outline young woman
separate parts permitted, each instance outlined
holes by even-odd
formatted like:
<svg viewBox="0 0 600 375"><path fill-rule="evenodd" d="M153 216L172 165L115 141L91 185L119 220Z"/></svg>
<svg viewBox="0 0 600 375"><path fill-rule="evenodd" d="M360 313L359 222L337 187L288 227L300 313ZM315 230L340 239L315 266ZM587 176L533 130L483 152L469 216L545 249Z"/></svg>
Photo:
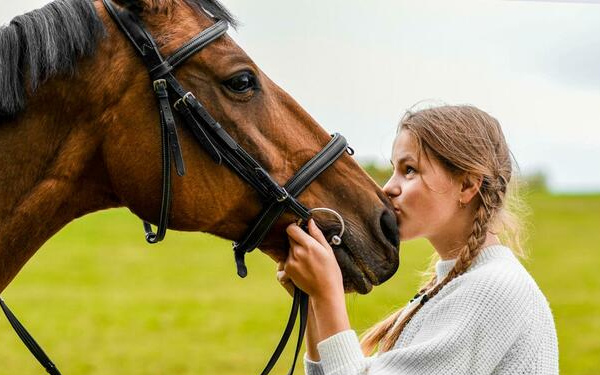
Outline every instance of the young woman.
<svg viewBox="0 0 600 375"><path fill-rule="evenodd" d="M279 267L278 278L289 290L292 282L311 296L306 341L305 369L308 375L404 374L558 374L557 338L552 315L547 300L515 255L523 255L519 242L518 219L509 209L506 198L514 187L514 183L509 186L513 172L510 154L499 123L487 113L470 106L443 106L405 114L399 126L392 153L393 175L383 188L394 206L399 223L400 237L402 241L423 237L429 241L439 256L433 276L409 304L368 330L360 341L350 326L345 304L342 276L331 247L313 221L309 221L309 234L293 224L287 228L290 244L290 252L286 262Z"/></svg>

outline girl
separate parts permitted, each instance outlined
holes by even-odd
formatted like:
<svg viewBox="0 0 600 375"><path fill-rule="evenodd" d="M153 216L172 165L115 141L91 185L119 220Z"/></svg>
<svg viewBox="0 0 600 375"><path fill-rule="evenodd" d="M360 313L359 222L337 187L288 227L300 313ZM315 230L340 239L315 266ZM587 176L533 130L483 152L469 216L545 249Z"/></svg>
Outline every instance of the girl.
<svg viewBox="0 0 600 375"><path fill-rule="evenodd" d="M279 267L278 279L288 289L293 283L311 296L306 341L305 369L307 375L401 374L558 374L557 338L552 315L546 298L514 254L521 255L517 217L508 210L506 199L515 184L509 185L513 172L509 150L498 121L479 109L469 106L442 106L408 113L401 120L392 151L393 175L383 189L393 203L399 224L399 234L402 241L423 237L429 241L439 256L433 276L408 305L374 326L364 334L361 341L350 327L345 304L342 276L331 247L313 221L309 221L307 234L294 223L287 228L290 244L288 259ZM499 241L500 234L508 246Z"/></svg>

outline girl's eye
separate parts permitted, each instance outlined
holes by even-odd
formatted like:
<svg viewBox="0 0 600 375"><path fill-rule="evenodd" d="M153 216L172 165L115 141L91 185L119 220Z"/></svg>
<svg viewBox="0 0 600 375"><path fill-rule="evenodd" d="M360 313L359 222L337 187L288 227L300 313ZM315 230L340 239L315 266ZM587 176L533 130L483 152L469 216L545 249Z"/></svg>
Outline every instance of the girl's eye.
<svg viewBox="0 0 600 375"><path fill-rule="evenodd" d="M416 170L410 166L406 166L406 173L408 174L417 172L416 171Z"/></svg>
<svg viewBox="0 0 600 375"><path fill-rule="evenodd" d="M250 72L243 72L225 81L224 84L229 90L235 93L245 93L258 87L257 86L256 77Z"/></svg>

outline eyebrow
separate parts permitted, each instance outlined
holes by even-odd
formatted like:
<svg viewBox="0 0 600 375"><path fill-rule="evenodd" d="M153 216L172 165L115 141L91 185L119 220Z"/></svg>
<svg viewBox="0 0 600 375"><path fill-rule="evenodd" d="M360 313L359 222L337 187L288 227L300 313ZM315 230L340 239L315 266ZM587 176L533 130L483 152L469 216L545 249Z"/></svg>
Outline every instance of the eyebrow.
<svg viewBox="0 0 600 375"><path fill-rule="evenodd" d="M401 158L397 161L397 164L401 164L403 162L407 161L411 161L416 162L416 161L413 157L409 156L405 156ZM393 166L394 164L394 163L391 159L390 162Z"/></svg>

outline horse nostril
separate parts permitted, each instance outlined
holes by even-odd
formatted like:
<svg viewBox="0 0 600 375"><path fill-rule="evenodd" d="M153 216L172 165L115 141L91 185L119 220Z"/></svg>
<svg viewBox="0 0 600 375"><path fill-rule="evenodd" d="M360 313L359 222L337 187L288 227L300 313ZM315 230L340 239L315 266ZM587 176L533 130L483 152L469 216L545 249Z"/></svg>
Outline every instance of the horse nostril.
<svg viewBox="0 0 600 375"><path fill-rule="evenodd" d="M382 232L388 241L395 247L399 247L399 237L398 226L396 217L392 211L388 209L385 209L382 214L380 220L380 224Z"/></svg>

